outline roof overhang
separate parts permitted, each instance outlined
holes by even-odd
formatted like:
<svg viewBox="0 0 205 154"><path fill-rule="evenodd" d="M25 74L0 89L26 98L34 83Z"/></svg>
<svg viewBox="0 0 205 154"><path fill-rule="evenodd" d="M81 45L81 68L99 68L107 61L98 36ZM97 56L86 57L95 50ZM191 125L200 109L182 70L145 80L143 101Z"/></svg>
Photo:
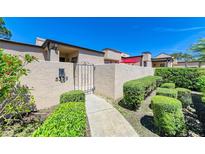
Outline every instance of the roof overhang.
<svg viewBox="0 0 205 154"><path fill-rule="evenodd" d="M104 55L104 52L99 51L91 49L78 46L69 44L67 43L57 41L49 39L45 39L47 40L42 44L42 48L43 46L44 48L48 46L47 45L50 43L53 43L67 46L78 49L89 51Z"/></svg>

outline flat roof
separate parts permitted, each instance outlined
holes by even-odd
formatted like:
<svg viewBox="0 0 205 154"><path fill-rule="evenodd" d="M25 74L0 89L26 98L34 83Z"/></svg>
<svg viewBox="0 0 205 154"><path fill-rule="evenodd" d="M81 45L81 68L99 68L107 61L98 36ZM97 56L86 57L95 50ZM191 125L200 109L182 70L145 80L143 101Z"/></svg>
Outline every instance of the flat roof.
<svg viewBox="0 0 205 154"><path fill-rule="evenodd" d="M53 42L54 43L63 45L72 47L81 49L94 52L101 54L105 55L104 54L104 52L99 51L87 48L74 45L73 45L66 43L57 41L50 39L46 39L46 40L42 45L42 47L45 47L46 44L50 42Z"/></svg>
<svg viewBox="0 0 205 154"><path fill-rule="evenodd" d="M25 43L14 41L2 39L0 39L1 42L11 43L20 45L24 45L33 47L42 48L42 46L39 46L31 44Z"/></svg>
<svg viewBox="0 0 205 154"><path fill-rule="evenodd" d="M111 50L118 53L124 53L115 49L110 48L106 48L102 50Z"/></svg>

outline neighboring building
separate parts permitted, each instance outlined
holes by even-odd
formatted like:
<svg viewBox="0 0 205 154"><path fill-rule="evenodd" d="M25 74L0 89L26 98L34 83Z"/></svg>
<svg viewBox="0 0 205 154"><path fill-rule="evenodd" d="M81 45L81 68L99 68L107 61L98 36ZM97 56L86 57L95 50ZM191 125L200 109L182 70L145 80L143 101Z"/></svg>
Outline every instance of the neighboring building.
<svg viewBox="0 0 205 154"><path fill-rule="evenodd" d="M154 58L152 58L152 67L173 67L174 59L175 58L167 54L163 53L161 54L160 54Z"/></svg>
<svg viewBox="0 0 205 154"><path fill-rule="evenodd" d="M133 65L142 66L142 62L143 64L142 59L143 56L141 55L138 56L124 57L122 57L121 62L122 63Z"/></svg>
<svg viewBox="0 0 205 154"><path fill-rule="evenodd" d="M121 63L129 64L134 65L147 67L151 67L152 66L151 57L151 53L149 52L143 52L142 55L136 56L126 57L122 57Z"/></svg>
<svg viewBox="0 0 205 154"><path fill-rule="evenodd" d="M180 61L176 63L172 66L175 67L205 67L205 62L203 61L204 62L200 61L190 61L188 62Z"/></svg>
<svg viewBox="0 0 205 154"><path fill-rule="evenodd" d="M103 51L105 55L104 56L104 60L105 64L112 63L119 63L121 60L121 56L122 58L121 54L123 53L114 49L109 48L105 48L104 50L103 48Z"/></svg>
<svg viewBox="0 0 205 154"><path fill-rule="evenodd" d="M40 60L51 61L63 62L80 63L100 64L104 64L104 53L99 51L94 50L69 44L52 40L48 39L37 38L36 41L36 45L34 45L18 42L11 41L5 40L0 40L0 48L2 48L7 52L16 55L22 56L27 53L32 55L36 57Z"/></svg>

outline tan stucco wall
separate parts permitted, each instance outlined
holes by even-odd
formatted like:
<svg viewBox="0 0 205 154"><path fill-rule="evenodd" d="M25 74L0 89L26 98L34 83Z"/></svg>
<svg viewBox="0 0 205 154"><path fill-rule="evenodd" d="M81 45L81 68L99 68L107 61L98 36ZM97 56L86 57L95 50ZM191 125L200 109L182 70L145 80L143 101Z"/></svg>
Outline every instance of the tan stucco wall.
<svg viewBox="0 0 205 154"><path fill-rule="evenodd" d="M82 63L97 64L104 64L104 55L100 53L93 52L84 50L79 50L78 61L78 63Z"/></svg>
<svg viewBox="0 0 205 154"><path fill-rule="evenodd" d="M59 98L62 93L71 90L73 90L74 86L73 75L73 63L56 62L42 61L38 61L40 62L35 62L28 65L27 68L30 69L30 73L26 76L22 78L22 83L27 85L31 88L33 88L32 93L34 95L36 102L37 108L40 109L46 108L50 107L59 103ZM58 77L59 72L59 68L64 68L65 70L65 75L69 78L67 79L69 80L64 83L59 82L61 81L56 81L56 77Z"/></svg>
<svg viewBox="0 0 205 154"><path fill-rule="evenodd" d="M154 69L150 67L145 67L135 66L124 64L108 64L104 65L96 65L95 74L95 93L98 94L108 97L112 99L117 100L123 97L123 84L127 81L135 79L154 74Z"/></svg>
<svg viewBox="0 0 205 154"><path fill-rule="evenodd" d="M105 53L104 58L110 60L115 60L120 61L121 59L121 53L120 53L110 50L106 49L108 50L104 50Z"/></svg>
<svg viewBox="0 0 205 154"><path fill-rule="evenodd" d="M115 64L106 64L102 65L96 65L95 68L94 77L95 93L98 94L111 98L115 97L114 96L114 88L115 72Z"/></svg>
<svg viewBox="0 0 205 154"><path fill-rule="evenodd" d="M0 44L0 48L4 49L5 52L8 53L15 55L22 56L26 55L24 54L29 54L34 56L40 60L45 60L46 55L46 51L41 48L35 47L24 45L15 44L7 42L2 42L1 40Z"/></svg>
<svg viewBox="0 0 205 154"><path fill-rule="evenodd" d="M187 67L199 67L199 62L187 62ZM184 61L183 63L181 62L176 64L172 67L185 67L186 66ZM202 62L201 65L201 67L205 67L205 62Z"/></svg>

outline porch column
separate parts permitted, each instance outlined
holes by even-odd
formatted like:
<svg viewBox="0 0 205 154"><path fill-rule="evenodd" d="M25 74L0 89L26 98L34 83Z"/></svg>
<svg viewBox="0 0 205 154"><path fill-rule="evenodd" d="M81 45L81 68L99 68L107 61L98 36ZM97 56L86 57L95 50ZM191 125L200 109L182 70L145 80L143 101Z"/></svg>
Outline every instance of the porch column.
<svg viewBox="0 0 205 154"><path fill-rule="evenodd" d="M59 52L57 44L53 43L49 43L48 47L49 55L49 60L52 61L59 61Z"/></svg>

